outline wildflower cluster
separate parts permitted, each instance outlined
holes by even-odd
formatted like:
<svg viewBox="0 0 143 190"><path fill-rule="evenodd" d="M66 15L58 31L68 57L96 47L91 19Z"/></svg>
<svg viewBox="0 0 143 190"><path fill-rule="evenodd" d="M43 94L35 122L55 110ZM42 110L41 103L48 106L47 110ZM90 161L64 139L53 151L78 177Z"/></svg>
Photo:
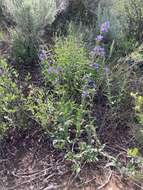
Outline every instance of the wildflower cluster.
<svg viewBox="0 0 143 190"><path fill-rule="evenodd" d="M82 98L85 98L89 96L89 92L87 91L83 91L82 94Z"/></svg>
<svg viewBox="0 0 143 190"><path fill-rule="evenodd" d="M105 49L99 45L97 45L92 51L93 56L94 55L101 56L105 56Z"/></svg>
<svg viewBox="0 0 143 190"><path fill-rule="evenodd" d="M105 59L103 59L105 56L105 49L102 45L101 47L101 43L103 43L105 32L106 34L109 30L110 25L109 21L104 22L106 23L101 24L100 29L100 34L96 36L95 41L96 39L96 45L91 52L91 55L93 59L91 64L90 65L91 72L89 77L84 77L85 80L83 81L86 81L84 86L83 88L82 97L84 98L89 97L90 94L92 94L91 92L91 88L94 95L95 91L95 87L98 85L95 85L95 81L102 80L107 76L109 75L110 71L109 67L106 65L105 64L103 60ZM97 61L101 63L100 64L98 63L97 62Z"/></svg>
<svg viewBox="0 0 143 190"><path fill-rule="evenodd" d="M55 62L51 60L51 56L50 54L50 59L47 52L45 52L47 51L43 49L39 51L39 59L43 68L44 73L43 73L46 77L48 80L49 82L51 78L53 80L57 79L58 76L61 70L62 70L60 66L56 66L58 65L54 63Z"/></svg>
<svg viewBox="0 0 143 190"><path fill-rule="evenodd" d="M108 21L106 21L106 22L102 24L100 29L101 33L107 33L109 30L110 26L110 22Z"/></svg>
<svg viewBox="0 0 143 190"><path fill-rule="evenodd" d="M82 98L86 98L91 96L90 95L94 92L95 92L95 89L96 85L94 80L92 76L88 75L87 75L83 77L83 82L84 82L82 94Z"/></svg>
<svg viewBox="0 0 143 190"><path fill-rule="evenodd" d="M46 60L47 56L46 51L43 49L39 51L39 59L41 62Z"/></svg>
<svg viewBox="0 0 143 190"><path fill-rule="evenodd" d="M97 70L99 69L99 64L98 63L94 63L90 65L91 68Z"/></svg>
<svg viewBox="0 0 143 190"><path fill-rule="evenodd" d="M96 40L97 41L99 42L103 40L103 36L100 34L101 35L97 35Z"/></svg>
<svg viewBox="0 0 143 190"><path fill-rule="evenodd" d="M105 56L105 51L104 47L103 47L99 44L103 41L104 37L104 34L108 32L110 27L110 25L109 21L104 22L106 23L101 24L100 30L100 34L96 36L95 40L96 38L96 44L97 44L94 49L93 49L91 53L96 56L103 56L101 57Z"/></svg>
<svg viewBox="0 0 143 190"><path fill-rule="evenodd" d="M61 67L59 67L55 66L57 67L51 66L48 68L48 73L51 74L59 74L60 70L61 72Z"/></svg>

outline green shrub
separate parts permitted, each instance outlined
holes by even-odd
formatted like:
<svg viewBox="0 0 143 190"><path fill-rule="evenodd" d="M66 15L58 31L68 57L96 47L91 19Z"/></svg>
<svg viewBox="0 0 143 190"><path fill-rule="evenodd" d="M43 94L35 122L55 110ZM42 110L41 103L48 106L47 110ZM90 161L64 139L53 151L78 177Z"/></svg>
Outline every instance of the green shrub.
<svg viewBox="0 0 143 190"><path fill-rule="evenodd" d="M140 37L139 33L141 34L142 29L141 31L137 33L138 28L142 26L141 21L139 21L139 18L141 18L141 12L142 6L139 1L134 1L133 5L131 0L120 0L116 1L112 0L100 0L97 9L97 20L96 29L99 28L99 25L106 20L110 20L110 30L106 38L107 42L113 39L115 40L116 50L117 51L113 54L115 58L122 56L126 56L128 53L132 51L136 44L136 40L138 41L137 37ZM135 4L139 6L141 7L139 9L135 5ZM134 19L134 14L138 14ZM128 12L134 12L133 14L131 13L131 14ZM138 10L136 12L135 8L138 9ZM136 32L136 38L135 35L134 35ZM133 22L133 24L130 23Z"/></svg>
<svg viewBox="0 0 143 190"><path fill-rule="evenodd" d="M139 123L143 125L143 96L141 96L137 94L131 93L131 94L135 99L135 109L138 119Z"/></svg>
<svg viewBox="0 0 143 190"><path fill-rule="evenodd" d="M108 103L113 112L114 111L116 110L117 111L121 106L125 99L126 101L128 96L129 98L129 91L128 87L130 79L131 71L129 66L127 65L120 64L116 64L116 66L112 66L109 74L106 75L106 83L104 87L104 91L107 98L108 99Z"/></svg>
<svg viewBox="0 0 143 190"><path fill-rule="evenodd" d="M3 60L0 60L0 138L1 138L5 135L7 135L7 131L11 130L9 129L23 130L29 127L31 122L30 117L31 119L31 113L29 113L29 110L25 108L25 105L27 101L28 101L24 91L28 91L27 87L25 89L24 84L22 87L18 82L18 75L16 71L11 67ZM27 86L28 80L29 80L27 77L25 82ZM31 105L28 106L32 106L32 103Z"/></svg>
<svg viewBox="0 0 143 190"><path fill-rule="evenodd" d="M98 25L106 20L109 20L111 24L110 31L111 34L114 39L119 39L124 38L127 36L129 40L130 39L134 38L136 40L140 42L142 42L142 31L143 23L142 25L143 11L143 1L141 0L119 0L115 2L114 0L101 0L98 7L97 11Z"/></svg>
<svg viewBox="0 0 143 190"><path fill-rule="evenodd" d="M2 13L2 0L0 0L0 20L1 22L2 15L3 11Z"/></svg>
<svg viewBox="0 0 143 190"><path fill-rule="evenodd" d="M137 42L141 43L143 38L143 20L142 22L143 18L143 1L141 0L129 0L125 2L125 7L126 19L127 25L126 23L127 28L126 32L129 39L132 38L134 38Z"/></svg>
<svg viewBox="0 0 143 190"><path fill-rule="evenodd" d="M15 114L18 110L18 104L20 104L20 99L21 95L20 91L17 86L15 81L13 80L13 76L15 76L17 75L13 69L9 69L9 68L5 61L1 60L0 61L0 137L1 137L5 134L6 130L10 127L15 127L15 122L13 121L17 118L15 118Z"/></svg>
<svg viewBox="0 0 143 190"><path fill-rule="evenodd" d="M87 53L80 39L78 39L74 36L70 34L67 38L63 39L56 39L54 50L53 62L54 62L51 66L48 61L45 61L42 65L42 70L44 77L47 82L53 80L56 82L56 86L54 83L54 86L58 88L57 91L65 89L63 90L65 91L61 93L66 93L68 97L77 97L80 92L82 84L82 78L86 72L87 65L89 65L89 58L87 57Z"/></svg>
<svg viewBox="0 0 143 190"><path fill-rule="evenodd" d="M5 11L4 0L0 0L0 28L2 24L3 26L3 21L6 14L5 15Z"/></svg>
<svg viewBox="0 0 143 190"><path fill-rule="evenodd" d="M55 111L54 104L53 100L48 97L48 92L46 95L46 89L45 91L41 88L36 87L32 86L30 87L29 88L30 91L27 97L23 100L23 109L28 112L31 117L34 120L41 126L48 131L50 131L50 129L48 127L50 124L51 119L49 118L52 118L53 114Z"/></svg>
<svg viewBox="0 0 143 190"><path fill-rule="evenodd" d="M143 96L137 95L139 94L132 93L131 94L135 99L135 108L137 120L140 125L136 128L134 132L135 132L134 134L137 140L140 145L143 145Z"/></svg>
<svg viewBox="0 0 143 190"><path fill-rule="evenodd" d="M36 102L36 108L32 109L33 116L47 130L51 137L54 145L56 147L66 151L66 158L74 163L74 168L78 173L83 162L88 162L97 161L99 155L103 155L103 148L96 134L96 118L94 117L96 104L96 100L95 99L102 95L104 99L107 109L111 110L111 114L115 117L118 113L120 106L124 104L123 100L127 98L128 90L127 86L129 81L130 71L128 65L118 65L114 63L109 63L111 59L114 48L114 40L110 47L108 47L103 43L105 37L109 29L109 22L107 21L100 27L103 27L104 31L100 30L100 35L94 37L96 38L95 48L88 54L85 48L81 38L77 38L75 34L71 33L66 38L60 39L56 39L54 47L50 59L45 57L46 53L43 49L43 59L41 63L42 72L47 85L47 89L42 92L41 98L34 98L37 93L33 93L33 98L38 100ZM40 94L40 90L36 91ZM52 87L52 90L48 88Z"/></svg>
<svg viewBox="0 0 143 190"><path fill-rule="evenodd" d="M112 54L114 50L114 40L110 47L106 47L102 41L100 42L97 40L95 43L95 48L88 54L85 48L81 38L77 39L76 34L70 33L69 37L62 39L57 39L55 43L54 51L54 55L52 57L52 63L47 60L45 60L41 63L43 76L46 82L51 82L56 92L63 95L68 99L73 98L76 102L80 102L82 94L82 92L91 95L91 99L93 99L95 93L102 89L103 94L107 97L110 108L117 108L120 104L123 99L126 95L128 81L130 74L130 70L128 65L118 65L114 63L109 65L109 61L111 60ZM101 55L96 55L96 51L101 51ZM102 34L104 38L106 34Z"/></svg>
<svg viewBox="0 0 143 190"><path fill-rule="evenodd" d="M95 49L88 56L83 43L80 39L75 38L75 36L71 34L66 38L56 41L52 57L52 61L47 59L41 62L42 70L46 83L51 84L53 88L53 93L49 92L51 99L46 100L48 104L52 105L51 110L53 110L50 115L50 119L47 119L48 112L43 108L43 125L47 126L53 140L54 145L58 148L67 150L67 159L72 160L76 171L79 171L82 162L94 161L98 161L98 155L102 154L103 147L101 145L96 134L95 118L93 116L94 99L95 95L98 95L98 91L101 90L103 94L107 96L107 102L114 111L120 104L124 95L127 76L123 71L119 72L119 68L117 68L116 73L112 73L112 65L109 67L108 60L112 54L114 42L111 46L109 50L105 50L103 44L97 40ZM37 109L36 114L41 115L40 104ZM51 124L47 124L49 120ZM108 27L108 22L106 24ZM73 150L70 148L73 147Z"/></svg>
<svg viewBox="0 0 143 190"><path fill-rule="evenodd" d="M123 8L123 1L121 0L117 1L119 2L114 2L114 0L101 0L98 5L97 12L97 25L99 29L100 24L108 20L110 21L110 38L115 39L113 40L117 39L118 40L124 36L123 32L123 22L122 18L123 16L124 14L122 10ZM122 13L123 15L121 15Z"/></svg>
<svg viewBox="0 0 143 190"><path fill-rule="evenodd" d="M54 49L55 55L55 60L57 63L60 68L61 66L61 75L63 82L67 89L66 89L69 93L74 95L75 94L74 91L77 91L81 86L80 81L83 76L84 75L87 64L89 64L89 60L86 54L86 51L83 45L80 40L78 40L72 36L69 35L64 41L60 40L57 41Z"/></svg>
<svg viewBox="0 0 143 190"><path fill-rule="evenodd" d="M4 38L4 33L0 28L0 40L3 40Z"/></svg>
<svg viewBox="0 0 143 190"><path fill-rule="evenodd" d="M10 1L6 1L5 4L7 8L10 12L12 16L13 16L16 23L16 27L15 30L12 35L13 42L12 43L12 55L18 63L21 63L25 65L32 65L36 62L38 61L38 55L40 39L40 31L44 28L45 24L50 24L53 20L56 13L56 5L55 1L49 1L43 0L45 1L35 0L23 0L20 4L18 0L13 1L11 0Z"/></svg>
<svg viewBox="0 0 143 190"><path fill-rule="evenodd" d="M98 161L98 157L103 149L98 140L96 134L95 128L93 124L94 120L92 117L91 113L86 107L86 105L78 104L71 100L67 100L64 96L57 98L52 95L48 95L44 89L43 90L38 88L31 87L31 91L26 99L25 98L24 109L31 115L30 117L34 120L41 126L42 126L50 137L54 147L65 151L66 155L66 159L71 160L74 165L74 171L79 172L81 166L85 161L87 162Z"/></svg>

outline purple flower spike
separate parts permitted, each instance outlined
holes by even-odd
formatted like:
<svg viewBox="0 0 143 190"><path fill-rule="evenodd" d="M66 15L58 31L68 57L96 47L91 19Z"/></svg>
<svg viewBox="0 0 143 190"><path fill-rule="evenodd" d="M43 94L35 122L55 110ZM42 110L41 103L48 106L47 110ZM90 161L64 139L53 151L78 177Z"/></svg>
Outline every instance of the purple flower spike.
<svg viewBox="0 0 143 190"><path fill-rule="evenodd" d="M102 33L104 33L108 32L108 31L110 27L110 23L111 22L107 21L106 22L102 24L100 29Z"/></svg>
<svg viewBox="0 0 143 190"><path fill-rule="evenodd" d="M55 68L57 69L54 69L54 73L58 75L61 70L59 68Z"/></svg>
<svg viewBox="0 0 143 190"><path fill-rule="evenodd" d="M56 69L54 69L54 74L57 74L58 76L59 72L57 69Z"/></svg>
<svg viewBox="0 0 143 190"><path fill-rule="evenodd" d="M93 88L95 87L95 84L93 80L91 78L88 82L88 87Z"/></svg>
<svg viewBox="0 0 143 190"><path fill-rule="evenodd" d="M58 75L61 70L61 67L53 68L55 67L51 66L48 68L48 73L51 74L57 74Z"/></svg>
<svg viewBox="0 0 143 190"><path fill-rule="evenodd" d="M47 57L46 52L45 50L40 50L39 55L39 57L40 61L44 61Z"/></svg>
<svg viewBox="0 0 143 190"><path fill-rule="evenodd" d="M57 68L57 69L59 72L63 70L62 69L59 65Z"/></svg>
<svg viewBox="0 0 143 190"><path fill-rule="evenodd" d="M97 41L99 42L103 40L103 36L101 35L97 35L96 40Z"/></svg>
<svg viewBox="0 0 143 190"><path fill-rule="evenodd" d="M105 49L100 46L96 46L92 51L92 54L95 55L101 56L105 56Z"/></svg>

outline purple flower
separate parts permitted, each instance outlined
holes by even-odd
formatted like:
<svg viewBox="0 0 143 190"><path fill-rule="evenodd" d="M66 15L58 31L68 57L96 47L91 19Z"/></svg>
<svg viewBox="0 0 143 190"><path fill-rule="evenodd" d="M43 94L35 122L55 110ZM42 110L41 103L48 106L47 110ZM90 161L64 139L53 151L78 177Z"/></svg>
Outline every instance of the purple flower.
<svg viewBox="0 0 143 190"><path fill-rule="evenodd" d="M82 97L85 98L89 96L89 93L87 91L83 91L82 93Z"/></svg>
<svg viewBox="0 0 143 190"><path fill-rule="evenodd" d="M58 73L62 70L60 66L57 67L52 71L56 74L60 74Z"/></svg>
<svg viewBox="0 0 143 190"><path fill-rule="evenodd" d="M111 22L107 21L101 25L100 31L103 33L109 32L108 31L110 27L110 23Z"/></svg>
<svg viewBox="0 0 143 190"><path fill-rule="evenodd" d="M55 70L52 66L48 68L48 73L50 74L54 73L54 69Z"/></svg>
<svg viewBox="0 0 143 190"><path fill-rule="evenodd" d="M98 70L99 68L99 64L98 63L94 63L90 65L93 69Z"/></svg>
<svg viewBox="0 0 143 190"><path fill-rule="evenodd" d="M51 66L48 68L48 73L51 74L59 74L60 70L61 72L61 67L53 68L55 67Z"/></svg>
<svg viewBox="0 0 143 190"><path fill-rule="evenodd" d="M47 57L46 52L45 50L40 50L39 55L39 57L40 61L44 61Z"/></svg>
<svg viewBox="0 0 143 190"><path fill-rule="evenodd" d="M95 85L94 81L91 79L88 81L88 86L91 88L93 88Z"/></svg>
<svg viewBox="0 0 143 190"><path fill-rule="evenodd" d="M99 46L97 46L93 49L91 53L94 55L103 56L105 56L105 49L102 47L98 45Z"/></svg>
<svg viewBox="0 0 143 190"><path fill-rule="evenodd" d="M103 36L101 35L97 35L96 40L97 41L99 42L103 40Z"/></svg>
<svg viewBox="0 0 143 190"><path fill-rule="evenodd" d="M54 71L55 74L59 74L60 71L59 68L55 68Z"/></svg>
<svg viewBox="0 0 143 190"><path fill-rule="evenodd" d="M59 74L59 70L58 69L54 69L53 73L58 75Z"/></svg>
<svg viewBox="0 0 143 190"><path fill-rule="evenodd" d="M59 72L63 69L59 66L58 65L57 69Z"/></svg>

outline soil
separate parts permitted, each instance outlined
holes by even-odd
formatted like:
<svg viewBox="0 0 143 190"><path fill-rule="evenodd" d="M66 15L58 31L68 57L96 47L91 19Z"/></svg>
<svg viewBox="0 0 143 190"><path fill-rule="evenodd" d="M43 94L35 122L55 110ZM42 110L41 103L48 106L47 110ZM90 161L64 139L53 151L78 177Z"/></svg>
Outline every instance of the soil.
<svg viewBox="0 0 143 190"><path fill-rule="evenodd" d="M76 190L80 189L87 190L138 190L142 187L132 182L128 179L126 179L118 174L114 171L108 168L105 169L101 166L104 164L99 164L100 166L94 164L86 165L82 170L82 172L75 176L70 169L71 163L64 159L64 153L57 150L52 147L50 140L43 132L39 127L32 127L29 131L25 131L25 133L14 130L10 131L4 142L1 143L0 158L0 190Z"/></svg>

